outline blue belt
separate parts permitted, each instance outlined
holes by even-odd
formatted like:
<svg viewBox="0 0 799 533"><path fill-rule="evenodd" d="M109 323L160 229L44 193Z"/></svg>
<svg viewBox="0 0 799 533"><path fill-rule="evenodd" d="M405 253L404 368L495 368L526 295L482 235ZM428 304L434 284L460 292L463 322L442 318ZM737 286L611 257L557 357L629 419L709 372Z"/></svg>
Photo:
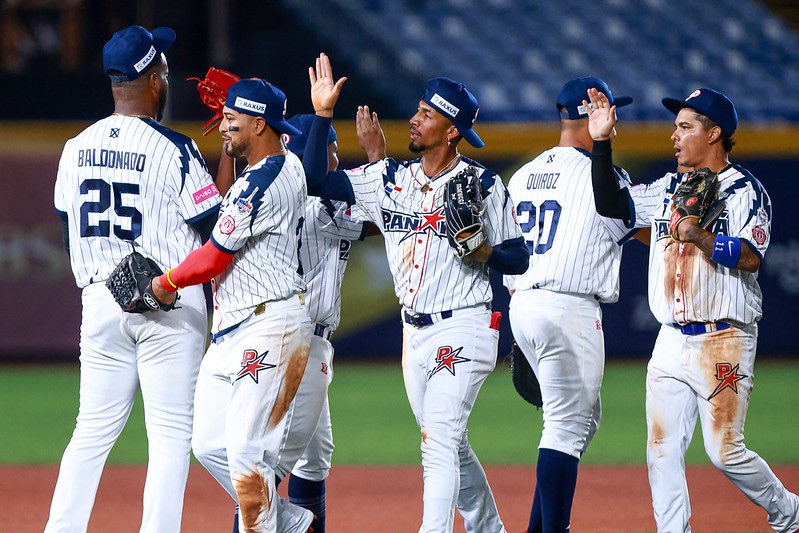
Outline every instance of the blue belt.
<svg viewBox="0 0 799 533"><path fill-rule="evenodd" d="M705 333L724 330L730 328L730 324L725 322L711 322L707 323L697 322L694 322L682 325L674 323L673 326L681 330L682 334L689 335L703 334Z"/></svg>
<svg viewBox="0 0 799 533"><path fill-rule="evenodd" d="M420 328L428 326L438 321L451 318L453 315L452 309L438 313L428 314L412 314L405 311L403 313L404 321L409 324L415 327Z"/></svg>
<svg viewBox="0 0 799 533"><path fill-rule="evenodd" d="M326 340L329 340L331 337L333 332L333 328L320 323L316 323L314 329L314 335Z"/></svg>

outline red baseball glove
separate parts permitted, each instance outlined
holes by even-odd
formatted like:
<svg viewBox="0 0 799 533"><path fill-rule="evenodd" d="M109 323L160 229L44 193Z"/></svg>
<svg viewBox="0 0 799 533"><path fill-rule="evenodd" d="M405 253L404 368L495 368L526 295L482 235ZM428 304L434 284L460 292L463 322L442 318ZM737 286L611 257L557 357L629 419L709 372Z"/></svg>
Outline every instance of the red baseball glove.
<svg viewBox="0 0 799 533"><path fill-rule="evenodd" d="M222 117L222 113L227 97L228 89L234 84L242 79L226 70L210 67L204 79L193 77L187 78L187 81L198 81L197 90L203 103L214 113L214 116L201 126L206 130L203 135L206 135L216 127Z"/></svg>

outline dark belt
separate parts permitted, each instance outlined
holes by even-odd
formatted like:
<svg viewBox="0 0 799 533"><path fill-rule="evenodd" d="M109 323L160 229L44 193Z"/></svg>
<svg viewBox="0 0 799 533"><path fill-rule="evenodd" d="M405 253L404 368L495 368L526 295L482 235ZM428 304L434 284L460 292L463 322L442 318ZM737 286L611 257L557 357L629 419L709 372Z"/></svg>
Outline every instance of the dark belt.
<svg viewBox="0 0 799 533"><path fill-rule="evenodd" d="M314 330L314 335L319 337L325 340L330 340L333 332L333 328L320 323L316 323Z"/></svg>
<svg viewBox="0 0 799 533"><path fill-rule="evenodd" d="M415 327L420 328L428 326L438 321L451 318L453 315L452 309L438 313L428 314L411 314L404 310L403 315L405 322Z"/></svg>
<svg viewBox="0 0 799 533"><path fill-rule="evenodd" d="M685 335L691 335L702 334L710 332L724 330L729 328L731 324L724 322L711 322L707 323L697 322L692 322L684 325L676 324L672 324Z"/></svg>
<svg viewBox="0 0 799 533"><path fill-rule="evenodd" d="M406 310L403 310L403 318L406 323L418 328L422 328L452 317L454 312L453 310L449 310L438 313L427 314L421 313L410 313ZM476 306L482 306L489 310L491 309L490 304L486 303L478 304Z"/></svg>

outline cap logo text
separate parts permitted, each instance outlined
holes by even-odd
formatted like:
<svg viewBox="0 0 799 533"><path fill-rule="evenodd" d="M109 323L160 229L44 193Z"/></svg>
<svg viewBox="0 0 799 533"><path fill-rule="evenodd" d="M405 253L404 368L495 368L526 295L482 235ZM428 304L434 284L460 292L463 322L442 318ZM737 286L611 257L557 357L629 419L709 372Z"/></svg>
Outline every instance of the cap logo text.
<svg viewBox="0 0 799 533"><path fill-rule="evenodd" d="M690 97L686 98L686 101L696 97L700 96L701 92L701 91L697 89L688 96Z"/></svg>
<svg viewBox="0 0 799 533"><path fill-rule="evenodd" d="M156 52L155 48L151 45L146 55L138 62L134 64L134 69L140 73L145 70L155 56Z"/></svg>
<svg viewBox="0 0 799 533"><path fill-rule="evenodd" d="M453 117L457 116L459 112L459 108L453 105L437 93L436 93L431 97L430 101L432 104L440 108L448 114Z"/></svg>
<svg viewBox="0 0 799 533"><path fill-rule="evenodd" d="M240 96L237 96L233 106L234 107L248 110L263 114L266 110L266 104L254 101L244 98Z"/></svg>

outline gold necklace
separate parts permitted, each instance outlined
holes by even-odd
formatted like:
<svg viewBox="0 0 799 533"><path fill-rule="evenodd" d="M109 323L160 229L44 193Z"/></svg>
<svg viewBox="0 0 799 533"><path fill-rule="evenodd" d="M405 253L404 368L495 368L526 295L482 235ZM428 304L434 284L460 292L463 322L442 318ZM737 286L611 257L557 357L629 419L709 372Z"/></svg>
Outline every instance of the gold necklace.
<svg viewBox="0 0 799 533"><path fill-rule="evenodd" d="M111 115L118 116L123 116L139 118L147 118L152 120L156 119L152 116L144 114L127 114L115 112Z"/></svg>
<svg viewBox="0 0 799 533"><path fill-rule="evenodd" d="M420 167L422 172L426 179L426 181L421 187L421 192L426 193L430 188L431 182L435 180L441 176L445 174L454 168L459 161L461 157L460 153L456 152L456 154L452 160L441 169L437 172L431 177L428 177L425 171L424 166L424 160L423 156L420 160Z"/></svg>

